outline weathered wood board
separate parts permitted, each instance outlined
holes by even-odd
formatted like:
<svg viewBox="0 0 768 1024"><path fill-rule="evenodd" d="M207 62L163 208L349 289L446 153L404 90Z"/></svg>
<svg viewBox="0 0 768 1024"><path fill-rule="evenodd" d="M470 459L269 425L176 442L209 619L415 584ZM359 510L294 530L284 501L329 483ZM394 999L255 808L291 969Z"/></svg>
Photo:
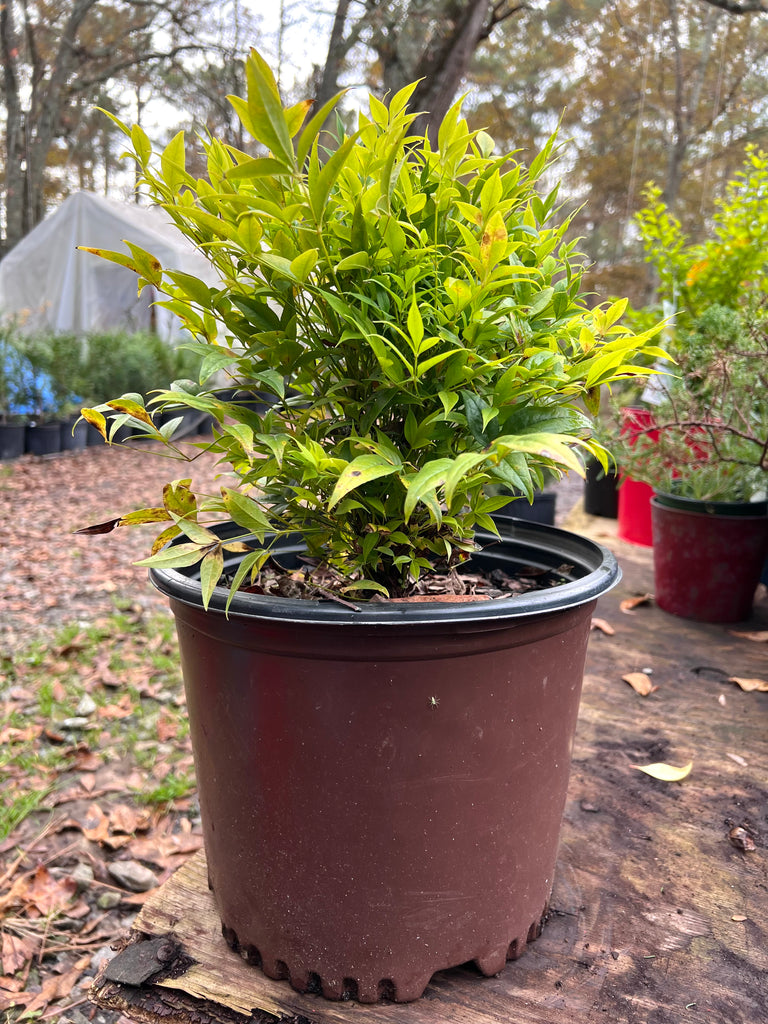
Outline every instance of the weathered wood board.
<svg viewBox="0 0 768 1024"><path fill-rule="evenodd" d="M101 972L91 996L100 1006L118 1008L139 1023L236 1024L246 1021L326 1024L658 1024L767 1024L768 1004L768 693L742 692L728 677L768 678L768 644L733 635L731 628L685 622L646 604L629 613L619 610L622 599L653 591L651 552L615 540L615 523L586 518L572 525L614 548L624 569L624 580L613 593L601 599L597 615L614 627L614 635L593 631L550 920L540 939L496 978L485 979L472 969L457 969L436 974L424 998L414 1004L363 1006L298 995L284 982L272 982L225 947L207 884L204 857L198 854L145 903L132 938L172 934L193 964L171 979L161 973L140 986L110 981ZM659 761L694 764L690 776L681 783L660 783L631 767ZM627 672L648 669L658 689L644 699L620 678ZM742 825L755 840L756 849L747 853L729 840L729 830ZM733 629L768 630L768 600L762 599L750 624Z"/></svg>

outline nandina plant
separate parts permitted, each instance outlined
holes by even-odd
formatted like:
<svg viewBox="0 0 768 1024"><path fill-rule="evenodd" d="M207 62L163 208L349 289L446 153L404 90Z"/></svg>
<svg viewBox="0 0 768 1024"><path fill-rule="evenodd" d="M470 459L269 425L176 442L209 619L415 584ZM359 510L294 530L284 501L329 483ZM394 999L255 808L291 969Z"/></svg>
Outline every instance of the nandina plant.
<svg viewBox="0 0 768 1024"><path fill-rule="evenodd" d="M509 499L488 494L489 484L532 494L544 471L582 470L582 452L605 459L605 451L590 436L590 411L596 410L601 386L646 371L634 363L663 354L651 344L657 330L635 333L619 323L626 302L590 309L581 290L583 262L556 207L558 190L536 191L556 155L554 138L526 169L513 155L498 155L488 134L469 129L457 103L440 126L436 148L411 130L410 85L384 104L372 96L352 135L321 130L339 97L309 117L311 102L284 107L270 69L255 51L247 61L247 98L229 98L244 127L265 154L255 158L215 139L204 141L208 177L196 180L186 169L184 136L180 132L157 158L141 128L124 126L145 192L206 255L220 280L216 286L161 265L152 254L129 244L130 255L92 250L137 272L140 289L150 284L171 296L163 304L180 316L203 358L199 382L178 381L145 403L133 394L82 413L109 441L126 421L164 444L168 454L193 463L196 451L172 440L173 422L157 427L152 412L172 407L208 412L216 424L209 447L239 482L213 494L199 494L188 479L168 484L157 507L137 510L95 529L152 522L163 526L145 566L199 566L205 602L222 575L226 548L242 554L231 590L255 582L277 538L298 532L338 592L403 596L424 573L456 565L473 552L475 528L495 529L490 515ZM224 543L208 527L224 515L239 525L242 539Z"/></svg>

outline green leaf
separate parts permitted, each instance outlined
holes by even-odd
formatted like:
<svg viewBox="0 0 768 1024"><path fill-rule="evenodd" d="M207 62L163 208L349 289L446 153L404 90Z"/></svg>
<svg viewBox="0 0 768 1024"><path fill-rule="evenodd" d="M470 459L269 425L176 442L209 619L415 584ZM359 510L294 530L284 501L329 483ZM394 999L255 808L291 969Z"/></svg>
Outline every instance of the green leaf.
<svg viewBox="0 0 768 1024"><path fill-rule="evenodd" d="M313 248L305 251L301 253L290 262L290 270L299 282L304 283L316 265L319 254L318 250Z"/></svg>
<svg viewBox="0 0 768 1024"><path fill-rule="evenodd" d="M479 465L486 461L488 454L484 452L478 453L467 452L460 455L453 461L453 465L444 477L444 495L447 506L451 505L456 486Z"/></svg>
<svg viewBox="0 0 768 1024"><path fill-rule="evenodd" d="M424 326L423 321L415 296L414 296L411 303L407 319L407 326L414 353L418 355L424 335Z"/></svg>
<svg viewBox="0 0 768 1024"><path fill-rule="evenodd" d="M200 567L201 594L204 608L207 609L214 590L223 572L224 565L223 552L221 546L217 545L203 557Z"/></svg>
<svg viewBox="0 0 768 1024"><path fill-rule="evenodd" d="M333 110L348 90L342 90L325 103L313 116L299 137L296 154L299 166L303 166L317 136Z"/></svg>
<svg viewBox="0 0 768 1024"><path fill-rule="evenodd" d="M183 187L194 183L194 179L186 172L185 135L183 131L179 131L171 140L161 154L161 169L166 183L175 194Z"/></svg>
<svg viewBox="0 0 768 1024"><path fill-rule="evenodd" d="M237 180L267 177L286 174L287 169L284 163L274 158L264 157L244 161L235 165L226 172L226 179L231 180Z"/></svg>
<svg viewBox="0 0 768 1024"><path fill-rule="evenodd" d="M317 173L319 163L316 159L316 149L310 162L308 174L308 183L312 213L319 224L323 223L328 198L332 188L357 141L357 132L354 136L349 137L340 145Z"/></svg>
<svg viewBox="0 0 768 1024"><path fill-rule="evenodd" d="M366 454L357 457L344 468L337 481L327 506L329 511L349 492L375 479L399 472L400 466L394 465L384 457L374 454Z"/></svg>
<svg viewBox="0 0 768 1024"><path fill-rule="evenodd" d="M360 251L346 257L336 264L336 270L341 272L353 269L368 269L370 262L369 253Z"/></svg>
<svg viewBox="0 0 768 1024"><path fill-rule="evenodd" d="M171 513L171 516L178 527L192 542L199 546L205 546L219 543L218 538L215 533L200 525L193 519L187 519Z"/></svg>
<svg viewBox="0 0 768 1024"><path fill-rule="evenodd" d="M406 478L401 478L407 487L407 493L404 505L404 518L407 523L416 506L420 501L427 503L426 499L431 496L433 503L429 506L434 509L434 494L438 486L443 483L445 476L453 466L453 460L448 458L443 458L426 463L416 474Z"/></svg>
<svg viewBox="0 0 768 1024"><path fill-rule="evenodd" d="M179 568L194 565L203 557L204 551L198 544L190 543L170 545L148 558L135 562L135 565L158 568Z"/></svg>
<svg viewBox="0 0 768 1024"><path fill-rule="evenodd" d="M291 134L274 77L269 67L259 53L254 48L246 62L246 74L248 98L248 111L256 139L264 144L281 163L291 171L295 168L295 158L291 138Z"/></svg>
<svg viewBox="0 0 768 1024"><path fill-rule="evenodd" d="M269 550L259 549L248 554L241 560L239 564L232 582L226 604L227 612L235 594L239 590L248 574L258 572L267 560L270 554Z"/></svg>
<svg viewBox="0 0 768 1024"><path fill-rule="evenodd" d="M232 519L241 527L254 535L261 541L266 533L272 529L271 523L253 499L239 491L226 488L222 488L222 494L225 506Z"/></svg>

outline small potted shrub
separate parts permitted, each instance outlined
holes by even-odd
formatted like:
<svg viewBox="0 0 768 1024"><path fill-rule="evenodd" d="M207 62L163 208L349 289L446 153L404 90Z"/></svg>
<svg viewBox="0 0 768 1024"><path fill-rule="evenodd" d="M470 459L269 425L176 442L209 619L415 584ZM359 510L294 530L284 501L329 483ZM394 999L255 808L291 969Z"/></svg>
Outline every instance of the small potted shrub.
<svg viewBox="0 0 768 1024"><path fill-rule="evenodd" d="M768 547L766 492L768 461L768 310L766 306L768 222L763 203L768 180L768 156L750 146L741 170L730 183L716 214L711 238L701 245L689 245L653 186L647 192L648 205L638 216L647 254L657 271L663 300L675 311L671 326L676 373L657 388L657 401L648 431L639 428L631 444L620 446L620 462L631 477L652 487L656 495L651 501L657 603L667 611L693 619L722 623L748 618Z"/></svg>
<svg viewBox="0 0 768 1024"><path fill-rule="evenodd" d="M28 365L17 340L13 326L5 324L0 330L0 461L16 458L24 454L25 446L25 422L23 411L26 400L25 382Z"/></svg>
<svg viewBox="0 0 768 1024"><path fill-rule="evenodd" d="M738 311L714 304L694 322L679 356L679 376L668 384L665 400L655 408L654 439L645 445L640 437L622 456L632 475L653 487L655 494L651 501L657 603L665 610L689 618L714 622L732 622L748 618L768 547L768 506L766 499L768 436L768 320L761 315L748 326Z"/></svg>
<svg viewBox="0 0 768 1024"><path fill-rule="evenodd" d="M310 116L308 103L284 108L269 68L255 52L246 63L248 95L231 103L263 153L252 157L214 139L205 143L208 176L197 181L186 169L184 136L176 136L156 160L141 129L124 127L145 189L210 260L221 278L217 288L166 267L142 249L107 255L171 295L165 304L182 318L202 359L199 380L180 380L145 403L133 393L82 414L108 438L122 425L133 424L192 469L200 444L220 455L221 491L200 495L187 475L168 484L156 504L91 529L154 523L161 529L146 564L176 613L211 883L227 941L269 976L330 998L418 998L434 971L471 960L492 975L538 934L550 898L590 617L597 596L617 580L617 563L602 547L558 530L521 522L500 541L491 517L509 498L488 495L491 485L533 494L545 471L582 470L582 451L604 457L581 405L595 408L601 385L635 374L635 356L653 346L654 331L636 335L619 323L625 303L589 310L581 295L582 262L557 215L557 188L540 195L535 187L556 152L553 140L528 168L495 150L487 134L469 130L456 105L441 124L436 148L411 132L410 86L383 103L372 97L353 134L332 138L320 130L339 97ZM199 409L214 421L213 439L184 447L154 417L167 407ZM526 591L516 580L522 568L556 586Z"/></svg>

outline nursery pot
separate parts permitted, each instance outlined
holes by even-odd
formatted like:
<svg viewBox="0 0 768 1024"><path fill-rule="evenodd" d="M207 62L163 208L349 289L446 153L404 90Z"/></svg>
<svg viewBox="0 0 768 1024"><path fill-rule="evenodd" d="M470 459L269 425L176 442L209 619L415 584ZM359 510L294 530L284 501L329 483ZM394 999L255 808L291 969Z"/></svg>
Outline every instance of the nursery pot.
<svg viewBox="0 0 768 1024"><path fill-rule="evenodd" d="M653 542L650 502L653 495L653 489L645 482L634 480L623 474L619 487L617 511L618 519L618 536L622 539L642 546L651 547ZM633 447L640 436L653 442L658 442L658 432L646 429L653 426L655 422L652 411L642 408L629 407L621 410L622 423L621 434L628 439L629 446Z"/></svg>
<svg viewBox="0 0 768 1024"><path fill-rule="evenodd" d="M25 446L27 453L41 456L57 454L61 452L61 426L60 422L40 424L27 424Z"/></svg>
<svg viewBox="0 0 768 1024"><path fill-rule="evenodd" d="M556 498L555 492L535 491L532 503L523 495L519 495L498 513L493 513L492 517L496 522L497 516L503 521L510 517L553 526L555 522Z"/></svg>
<svg viewBox="0 0 768 1024"><path fill-rule="evenodd" d="M206 613L193 570L151 570L151 579L170 599L179 634L210 881L227 943L270 976L333 999L410 1001L421 995L434 972L473 960L486 976L497 972L539 934L551 892L591 615L597 598L621 576L613 555L589 540L537 524L516 522L502 542L488 534L470 568L514 572L517 566L570 567L565 584L522 596L462 603L360 603L356 612L336 603L237 593L225 617L226 590L217 587ZM277 560L290 567L303 548L300 539L283 543Z"/></svg>
<svg viewBox="0 0 768 1024"><path fill-rule="evenodd" d="M19 457L24 454L25 448L25 436L26 428L25 424L6 424L0 423L0 461L9 460Z"/></svg>
<svg viewBox="0 0 768 1024"><path fill-rule="evenodd" d="M86 447L88 435L89 424L83 420L75 421L71 420L60 425L60 445L62 451L81 451Z"/></svg>
<svg viewBox="0 0 768 1024"><path fill-rule="evenodd" d="M618 474L611 472L606 472L598 462L590 460L587 464L584 488L584 510L586 514L602 517L617 519L618 514L618 491L619 481Z"/></svg>
<svg viewBox="0 0 768 1024"><path fill-rule="evenodd" d="M725 623L742 621L750 616L755 591L768 550L768 507L765 502L743 503L709 502L658 493L652 500L655 589L655 600L661 609L681 617L706 622Z"/></svg>

